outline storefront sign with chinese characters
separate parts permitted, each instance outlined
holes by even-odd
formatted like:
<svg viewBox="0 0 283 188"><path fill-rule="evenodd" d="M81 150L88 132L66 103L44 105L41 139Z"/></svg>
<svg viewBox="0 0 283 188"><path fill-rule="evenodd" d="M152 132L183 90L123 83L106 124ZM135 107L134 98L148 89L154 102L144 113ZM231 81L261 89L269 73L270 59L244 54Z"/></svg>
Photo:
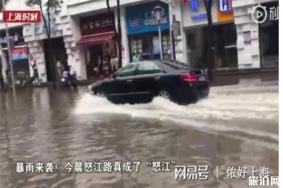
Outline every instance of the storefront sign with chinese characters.
<svg viewBox="0 0 283 188"><path fill-rule="evenodd" d="M129 35L145 33L150 32L157 32L158 30L158 25L160 24L161 29L164 30L168 29L169 31L169 8L167 4L157 1L159 2L154 2L133 6L131 6L126 8L127 25L127 30ZM161 18L159 23L158 21L155 14L156 14L156 10L160 11Z"/></svg>
<svg viewBox="0 0 283 188"><path fill-rule="evenodd" d="M112 13L104 13L93 16L90 16L81 18L81 29L82 35L86 35L93 34L102 33L115 30L114 18L114 14Z"/></svg>

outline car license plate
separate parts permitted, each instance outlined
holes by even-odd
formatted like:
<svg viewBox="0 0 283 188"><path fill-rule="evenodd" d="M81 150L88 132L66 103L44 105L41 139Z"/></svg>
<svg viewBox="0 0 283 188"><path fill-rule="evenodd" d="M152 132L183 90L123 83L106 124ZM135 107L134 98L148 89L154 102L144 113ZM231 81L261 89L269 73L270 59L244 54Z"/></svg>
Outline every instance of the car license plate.
<svg viewBox="0 0 283 188"><path fill-rule="evenodd" d="M205 81L206 80L205 76L200 76L199 79L199 81Z"/></svg>

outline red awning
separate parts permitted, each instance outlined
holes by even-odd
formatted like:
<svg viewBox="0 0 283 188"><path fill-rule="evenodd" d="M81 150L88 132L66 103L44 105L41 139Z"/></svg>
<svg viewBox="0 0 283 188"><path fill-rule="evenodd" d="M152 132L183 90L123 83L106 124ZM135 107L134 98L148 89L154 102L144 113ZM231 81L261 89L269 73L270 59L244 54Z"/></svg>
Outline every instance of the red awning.
<svg viewBox="0 0 283 188"><path fill-rule="evenodd" d="M82 45L87 46L97 44L104 44L104 43L109 41L112 40L113 36L114 36L114 32L106 32L104 33L96 34L86 35L82 36L80 40L76 43L79 45Z"/></svg>

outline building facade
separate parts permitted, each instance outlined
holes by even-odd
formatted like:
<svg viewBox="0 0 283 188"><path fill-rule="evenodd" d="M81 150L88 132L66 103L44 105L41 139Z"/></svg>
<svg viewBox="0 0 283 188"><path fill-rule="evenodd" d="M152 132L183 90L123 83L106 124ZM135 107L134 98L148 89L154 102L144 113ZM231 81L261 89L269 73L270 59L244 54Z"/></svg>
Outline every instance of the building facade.
<svg viewBox="0 0 283 188"><path fill-rule="evenodd" d="M126 8L126 27L128 35L129 50L130 58L131 62L135 60L137 55L138 59L146 60L161 59L159 58L170 59L171 57L171 50L170 29L169 12L169 8L168 4L160 1L154 1L141 4L128 6ZM160 24L155 17L155 12L156 10L160 11ZM162 41L160 46L159 30L160 26L161 41ZM162 52L162 57L160 56Z"/></svg>
<svg viewBox="0 0 283 188"><path fill-rule="evenodd" d="M50 20L50 39L48 40L46 29L42 20L40 23L34 23L25 25L23 29L23 33L24 37L29 49L29 58L30 64L36 63L38 70L39 75L39 79L43 82L54 82L56 79L56 62L61 61L59 62L74 65L72 69L76 69L74 61L75 57L71 53L72 45L69 41L69 37L73 34L72 33L68 19L66 19L66 9L63 1L60 9L57 9L52 12ZM50 51L47 56L47 51L48 47Z"/></svg>
<svg viewBox="0 0 283 188"><path fill-rule="evenodd" d="M9 27L9 31L11 48L11 60L12 60L15 77L16 84L20 84L21 81L28 80L30 76L30 71L28 55L28 47L24 39L23 32L23 24L10 24ZM2 69L4 77L5 82L9 82L10 77L6 75L10 72L9 59L10 58L8 54L7 41L8 41L6 35L5 25L1 23L0 26L0 50Z"/></svg>
<svg viewBox="0 0 283 188"><path fill-rule="evenodd" d="M222 69L237 68L237 49L236 45L237 41L237 36L236 27L234 23L234 14L232 6L232 1L224 1L228 4L221 4L222 1L212 1L212 11L213 33L209 34L207 23L207 15L204 3L202 0L192 0L190 1L179 1L172 3L172 10L173 22L180 23L180 32L178 32L177 41L177 53L183 53L177 59L183 62L185 62L193 66L202 66L199 64L206 64L207 57L206 56L208 38L214 36L216 40L216 45L214 51L216 69Z"/></svg>
<svg viewBox="0 0 283 188"><path fill-rule="evenodd" d="M56 62L66 63L71 66L71 71L76 72L78 79L83 80L92 79L112 69L117 69L118 54L115 40L115 32L117 28L117 8L116 1L110 1L111 13L108 12L105 0L70 0L61 2L61 8L52 13L51 26L51 56L46 57L47 37L43 22L39 24L28 24L23 26L23 35L28 48L30 64L36 61L40 78L44 82L53 82L56 76ZM197 66L206 61L206 50L208 33L206 10L202 0L120 0L122 39L122 61L124 65L135 60L137 56L141 59L160 59L161 47L164 58L169 59L175 58L192 66ZM216 39L216 45L214 49L216 70L231 70L256 69L278 67L278 21L267 20L264 24L255 22L252 15L255 6L259 3L271 12L267 16L272 17L277 12L272 8L278 6L278 0L215 0L212 6L212 17L214 34ZM154 15L157 8L161 10L161 17L159 24ZM159 38L159 27L161 31L161 46ZM111 56L111 62L106 61Z"/></svg>
<svg viewBox="0 0 283 188"><path fill-rule="evenodd" d="M238 60L238 69L254 69L265 68L278 67L279 31L278 23L279 13L278 4L278 0L233 0L233 6L235 18L235 22L237 29L237 38ZM262 12L264 19L257 22L253 19L257 17L257 14L255 7L261 5L266 12ZM262 23L257 23L262 21Z"/></svg>
<svg viewBox="0 0 283 188"><path fill-rule="evenodd" d="M215 70L228 70L235 69L239 70L254 69L278 68L278 34L279 30L278 25L278 0L215 0L212 5L212 18L214 26L214 33L216 38L215 57ZM193 66L199 62L202 62L205 57L204 52L207 38L207 20L206 11L202 0L184 0L180 1L171 1L172 9L172 13L176 20L180 23L181 27L176 44L178 47L176 52L180 54L178 59L188 63ZM257 21L257 11L261 11L262 18ZM178 44L180 40L182 44ZM261 6L260 9L256 7Z"/></svg>
<svg viewBox="0 0 283 188"><path fill-rule="evenodd" d="M69 41L74 45L72 52L77 58L75 69L79 71L79 79L91 79L100 74L101 70L108 72L109 70L105 57L107 55L107 48L110 47L111 61L111 69L117 69L118 54L117 47L113 38L115 30L117 30L117 10L116 1L110 1L110 4L112 13L110 15L107 9L105 0L93 1L80 1L79 0L66 2L66 9L68 21L72 31L72 36L69 37ZM145 1L139 0L130 0L132 1L121 0L120 10L122 34L122 61L123 65L133 61L134 55L138 55L143 59L160 59L160 47L158 44L158 25L153 17L152 12L155 7L160 7L162 10L162 16L160 25L162 34L162 45L164 56L169 56L171 46L170 35L169 4L162 1L157 1L149 0Z"/></svg>

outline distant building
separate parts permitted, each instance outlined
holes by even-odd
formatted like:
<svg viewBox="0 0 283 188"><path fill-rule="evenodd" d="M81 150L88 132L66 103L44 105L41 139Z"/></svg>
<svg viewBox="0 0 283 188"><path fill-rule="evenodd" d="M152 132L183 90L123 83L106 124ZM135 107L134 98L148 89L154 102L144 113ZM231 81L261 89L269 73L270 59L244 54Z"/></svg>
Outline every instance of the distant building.
<svg viewBox="0 0 283 188"><path fill-rule="evenodd" d="M239 69L262 68L267 68L278 67L279 39L279 24L278 19L279 17L278 0L233 0L233 6L235 18L235 22L237 29L237 37L238 61ZM256 23L252 16L252 12L257 5L261 5L266 10L266 14L259 8L260 13L254 12L254 18L259 15L259 19L258 21L263 23Z"/></svg>
<svg viewBox="0 0 283 188"><path fill-rule="evenodd" d="M215 54L215 69L233 69L237 68L237 36L236 27L234 23L234 17L232 5L232 1L224 1L228 3L224 5L220 4L221 1L212 1L212 11L213 33L208 34L207 19L207 14L203 0L179 1L175 1L171 0L172 14L174 22L180 23L180 33L176 36L177 46L176 51L178 60L188 63L192 66L196 66L201 63L205 64L208 59L206 56L208 38L215 34L216 42L216 47L214 50Z"/></svg>
<svg viewBox="0 0 283 188"><path fill-rule="evenodd" d="M14 24L8 24L10 39L10 40L12 47L11 53L14 70L15 78L28 79L30 76L30 71L28 51L28 47L24 39L23 32L23 28L24 24L12 23ZM10 69L9 63L9 58L10 58L8 54L7 42L5 26L2 22L0 25L0 39L1 61L3 65L3 72L5 73L7 69ZM6 80L6 77L4 73L4 77ZM2 16L2 12L1 14L0 16Z"/></svg>
<svg viewBox="0 0 283 188"><path fill-rule="evenodd" d="M121 0L121 17L122 39L122 57L123 65L133 61L133 56L136 55L143 59L160 59L160 48L158 34L158 29L156 20L153 14L154 8L159 7L161 8L161 16L162 44L164 56L171 56L170 27L169 12L169 8L168 4L162 1L142 0ZM85 1L75 0L73 1L68 1L67 6L68 13L71 19L73 32L73 42L76 43L76 52L80 58L79 68L86 70L85 78L91 79L96 73L97 67L99 67L99 59L104 56L105 52L103 49L107 43L113 39L115 28L117 29L117 12L116 1L110 1L110 5L113 12L112 14L108 14L105 0L91 1ZM112 59L117 60L117 47L115 47L115 40L112 43Z"/></svg>
<svg viewBox="0 0 283 188"><path fill-rule="evenodd" d="M278 20L275 19L278 14L278 0L214 0L212 7L212 16L214 27L214 33L216 37L215 62L215 70L231 70L256 69L278 67ZM174 18L174 22L180 24L180 31L176 36L176 55L178 60L185 62L193 66L200 60L205 62L205 51L207 32L207 20L206 11L202 0L193 0L187 1L183 0L171 1L172 12L171 14ZM253 19L252 12L259 3L267 9L267 19L262 23L256 23Z"/></svg>
<svg viewBox="0 0 283 188"><path fill-rule="evenodd" d="M49 42L50 53L48 55L47 51L48 47L46 29L43 20L39 23L25 24L23 32L24 37L29 49L29 58L32 63L36 63L38 68L39 76L42 82L55 82L57 77L56 70L56 62L59 61L66 64L72 64L72 58L67 54L71 52L67 50L70 49L68 41L68 37L72 32L70 29L68 19L66 22L66 15L65 17L66 9L63 2L62 0L61 8L56 10L51 14L50 23L50 28L51 38ZM35 8L39 9L38 7Z"/></svg>

